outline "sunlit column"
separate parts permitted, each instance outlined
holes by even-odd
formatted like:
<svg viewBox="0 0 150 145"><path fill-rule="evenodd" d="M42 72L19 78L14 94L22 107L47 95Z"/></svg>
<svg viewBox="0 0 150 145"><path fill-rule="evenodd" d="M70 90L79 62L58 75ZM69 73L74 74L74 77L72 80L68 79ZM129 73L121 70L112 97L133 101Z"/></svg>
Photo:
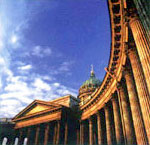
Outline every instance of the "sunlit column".
<svg viewBox="0 0 150 145"><path fill-rule="evenodd" d="M102 145L102 131L101 120L100 113L98 111L96 115L97 115L97 126L98 140L98 145Z"/></svg>
<svg viewBox="0 0 150 145"><path fill-rule="evenodd" d="M47 145L48 141L49 131L49 123L47 123L45 129L44 141L44 145Z"/></svg>
<svg viewBox="0 0 150 145"><path fill-rule="evenodd" d="M93 126L92 117L90 117L89 120L89 145L93 145Z"/></svg>
<svg viewBox="0 0 150 145"><path fill-rule="evenodd" d="M112 145L113 143L113 139L112 126L111 122L110 113L109 109L107 105L105 105L104 110L105 114L106 128L107 144L108 145Z"/></svg>
<svg viewBox="0 0 150 145"><path fill-rule="evenodd" d="M130 48L128 51L128 56L130 60L132 68L135 81L138 95L138 97L141 109L144 122L145 128L147 135L149 143L150 145L150 97L147 86L143 72L140 62L138 55L135 49L136 48Z"/></svg>
<svg viewBox="0 0 150 145"><path fill-rule="evenodd" d="M40 126L37 126L35 136L35 145L39 144L38 143L38 140L40 128Z"/></svg>
<svg viewBox="0 0 150 145"><path fill-rule="evenodd" d="M127 98L127 94L126 94L124 89L122 85L120 85L122 84L118 85L119 96L121 101L119 102L122 104L120 104L122 107L122 111L123 115L122 118L123 116L124 126L125 127L124 130L125 128L124 134L125 132L124 137L125 139L127 144L129 145L136 144L136 140L135 139L133 127L132 122L132 117L129 112L130 112L129 107L130 109L130 105L128 103Z"/></svg>
<svg viewBox="0 0 150 145"><path fill-rule="evenodd" d="M136 139L138 144L146 144L148 143L146 134L144 125L141 112L140 106L138 101L138 97L136 91L134 83L131 72L129 71L131 70L125 69L124 70L124 76L126 80L126 82L129 98L130 105L132 114L134 127L135 129Z"/></svg>
<svg viewBox="0 0 150 145"><path fill-rule="evenodd" d="M133 11L130 12L129 23L129 25L131 29L136 45L140 60L140 62L141 62L145 77L146 77L146 80L149 92L150 94L150 76L149 78L150 74L150 38L147 37L146 34L145 30L143 26L138 17L137 12L134 11L134 8Z"/></svg>
<svg viewBox="0 0 150 145"><path fill-rule="evenodd" d="M117 96L113 96L112 100L111 98L113 108L114 120L115 129L116 141L118 145L120 145L123 141L123 133L121 121L121 118L119 110L119 106L117 102Z"/></svg>

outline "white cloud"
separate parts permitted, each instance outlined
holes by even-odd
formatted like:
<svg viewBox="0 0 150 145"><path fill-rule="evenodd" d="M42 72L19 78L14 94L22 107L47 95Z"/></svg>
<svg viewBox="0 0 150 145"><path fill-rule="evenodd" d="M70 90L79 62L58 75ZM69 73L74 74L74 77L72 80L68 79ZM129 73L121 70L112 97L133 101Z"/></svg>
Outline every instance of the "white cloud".
<svg viewBox="0 0 150 145"><path fill-rule="evenodd" d="M36 78L32 85L38 90L42 90L49 91L51 90L51 87L49 85L39 78Z"/></svg>
<svg viewBox="0 0 150 145"><path fill-rule="evenodd" d="M16 35L13 35L11 38L11 43L14 44L18 41L18 39Z"/></svg>
<svg viewBox="0 0 150 145"><path fill-rule="evenodd" d="M17 68L20 70L30 70L32 67L32 65L27 65L23 66Z"/></svg>
<svg viewBox="0 0 150 145"><path fill-rule="evenodd" d="M38 57L42 57L41 58L46 56L50 56L52 53L52 52L51 48L46 46L47 47L43 46L38 46L40 45L36 46L35 46L32 51L31 54Z"/></svg>
<svg viewBox="0 0 150 145"><path fill-rule="evenodd" d="M76 90L66 87L56 81L53 75L47 76L42 76L34 72L28 71L35 67L20 61L15 65L19 71L19 74L16 73L15 66L13 69L12 67L14 63L11 59L11 53L9 52L15 51L11 48L18 48L24 49L23 41L24 37L24 30L28 27L29 23L28 23L31 18L32 20L32 13L30 13L30 17L28 14L30 10L26 8L30 5L30 2L28 6L25 0L19 1L6 0L2 0L0 3L0 68L1 66L0 73L0 116L3 117L14 117L20 111L35 99L47 100L47 101L61 96L69 93L73 95L77 94ZM51 48L46 46L35 46L31 51L31 55L37 56L43 58L41 57L49 56L53 53ZM66 62L60 66L60 70L57 69L58 72L69 71L70 65ZM25 74L20 72L28 72ZM13 14L12 12L13 9Z"/></svg>
<svg viewBox="0 0 150 145"><path fill-rule="evenodd" d="M51 100L58 97L69 94L76 96L77 93L76 90L69 88L57 82L47 83L42 78L36 77L29 83L28 83L24 80L23 80L22 76L11 76L11 79L9 79L9 83L7 85L4 89L4 91L1 95L0 100L0 106L1 110L0 115L3 117L13 117L18 113L25 107L34 100L37 99L45 100L46 101ZM17 107L17 111L16 109Z"/></svg>
<svg viewBox="0 0 150 145"><path fill-rule="evenodd" d="M69 72L66 74L71 74L69 73L71 68L71 67L74 62L72 61L68 62L70 61L67 61L63 62L60 66L58 70L60 73L65 72Z"/></svg>

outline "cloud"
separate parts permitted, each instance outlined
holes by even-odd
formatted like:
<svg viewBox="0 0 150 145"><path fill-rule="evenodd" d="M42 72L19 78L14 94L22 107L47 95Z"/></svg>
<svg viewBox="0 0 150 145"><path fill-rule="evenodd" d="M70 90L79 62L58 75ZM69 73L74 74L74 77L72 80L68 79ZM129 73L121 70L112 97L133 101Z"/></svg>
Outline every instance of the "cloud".
<svg viewBox="0 0 150 145"><path fill-rule="evenodd" d="M24 61L26 60L16 60L14 55L17 49L22 52L16 55L24 54L23 50L28 47L26 44L27 38L24 37L25 31L29 26L29 21L33 19L35 14L30 12L35 12L34 6L31 7L31 3L24 0L19 1L5 0L1 0L0 3L0 69L0 90L1 88L0 95L0 117L14 117L18 113L25 107L35 99L39 99L48 101L55 98L65 95L70 94L76 96L77 91L69 87L67 87L60 83L52 74L48 75L42 74L42 75L37 72L34 72L34 64L31 65L29 62L31 60ZM37 45L31 50L30 55L42 58L50 56L53 52L50 47ZM72 64L68 62L64 62L56 69L57 73L69 72L71 65Z"/></svg>
<svg viewBox="0 0 150 145"><path fill-rule="evenodd" d="M32 85L38 90L50 91L51 89L51 87L41 79L40 78L36 78L33 84Z"/></svg>
<svg viewBox="0 0 150 145"><path fill-rule="evenodd" d="M73 89L65 86L55 81L47 83L45 79L50 79L50 78L46 76L32 75L32 77L31 78L26 76L14 76L12 73L9 77L9 80L8 78L7 83L3 90L3 93L0 94L0 110L1 108L0 115L2 117L13 117L18 113L25 107L34 100L37 99L48 101L65 95L71 94L75 96L77 95L77 94L76 90ZM17 107L17 111L16 109Z"/></svg>
<svg viewBox="0 0 150 145"><path fill-rule="evenodd" d="M28 70L32 69L32 65L27 65L23 66L17 68L20 70Z"/></svg>
<svg viewBox="0 0 150 145"><path fill-rule="evenodd" d="M37 45L39 46L35 46L32 51L31 54L34 56L41 57L41 58L46 56L50 56L52 53L52 51L50 47L45 46L41 46Z"/></svg>

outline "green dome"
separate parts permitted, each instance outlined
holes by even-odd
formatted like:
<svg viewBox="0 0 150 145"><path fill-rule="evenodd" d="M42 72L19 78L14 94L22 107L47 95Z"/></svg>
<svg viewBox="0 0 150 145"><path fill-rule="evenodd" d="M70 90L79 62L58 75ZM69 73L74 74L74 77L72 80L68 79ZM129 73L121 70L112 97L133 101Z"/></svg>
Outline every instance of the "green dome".
<svg viewBox="0 0 150 145"><path fill-rule="evenodd" d="M81 85L81 89L83 87L92 87L90 86L94 87L97 87L101 85L101 84L100 80L96 78L94 72L91 72L90 78L84 82L82 86Z"/></svg>

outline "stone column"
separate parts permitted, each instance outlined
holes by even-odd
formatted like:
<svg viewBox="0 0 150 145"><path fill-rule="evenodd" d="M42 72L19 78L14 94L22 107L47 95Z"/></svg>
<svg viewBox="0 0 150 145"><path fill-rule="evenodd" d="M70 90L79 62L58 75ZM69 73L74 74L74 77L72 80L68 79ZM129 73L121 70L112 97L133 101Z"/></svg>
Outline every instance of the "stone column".
<svg viewBox="0 0 150 145"><path fill-rule="evenodd" d="M84 143L84 125L82 121L80 123L80 144L83 145Z"/></svg>
<svg viewBox="0 0 150 145"><path fill-rule="evenodd" d="M30 139L31 128L29 127L27 131L27 135L28 143L29 145Z"/></svg>
<svg viewBox="0 0 150 145"><path fill-rule="evenodd" d="M91 116L89 119L89 145L93 145L93 124Z"/></svg>
<svg viewBox="0 0 150 145"><path fill-rule="evenodd" d="M103 141L102 143L102 132L101 119L100 114L101 113L97 112L97 126L98 140L98 145L102 145Z"/></svg>
<svg viewBox="0 0 150 145"><path fill-rule="evenodd" d="M80 143L79 137L80 139L79 135L79 131L78 128L76 134L77 132L77 142L76 140L77 143L75 144L79 145Z"/></svg>
<svg viewBox="0 0 150 145"><path fill-rule="evenodd" d="M114 119L115 131L116 141L118 145L122 144L123 140L123 133L121 121L121 118L119 110L119 106L117 102L117 98L116 97L118 96L113 96L112 100L111 98L113 109Z"/></svg>
<svg viewBox="0 0 150 145"><path fill-rule="evenodd" d="M21 129L19 129L19 143L22 142L23 136L23 130Z"/></svg>
<svg viewBox="0 0 150 145"><path fill-rule="evenodd" d="M142 115L140 107L138 98L136 90L132 76L132 75L129 69L124 69L124 75L126 82L128 93L129 99L131 110L132 115L133 119L133 122L136 136L137 144L142 145L142 144L144 145L148 144L148 142L146 134L144 125L142 117Z"/></svg>
<svg viewBox="0 0 150 145"><path fill-rule="evenodd" d="M140 62L141 62L144 73L146 80L149 92L150 94L150 76L149 78L150 74L150 42L148 38L146 37L146 33L143 26L138 17L136 14L136 12L134 12L130 15L135 15L129 19L129 25L132 31L132 32L136 45L140 60Z"/></svg>
<svg viewBox="0 0 150 145"><path fill-rule="evenodd" d="M53 140L53 144L56 144L57 132L57 124L55 123L54 127Z"/></svg>
<svg viewBox="0 0 150 145"><path fill-rule="evenodd" d="M48 141L49 131L49 123L47 123L45 129L44 141L44 145L47 145Z"/></svg>
<svg viewBox="0 0 150 145"><path fill-rule="evenodd" d="M39 144L38 143L38 140L40 128L40 126L37 126L36 130L35 139L35 145Z"/></svg>
<svg viewBox="0 0 150 145"><path fill-rule="evenodd" d="M150 144L150 97L146 83L142 68L140 62L138 55L135 49L136 48L131 48L133 49L128 50L128 56L130 60L133 72L134 77L137 90L138 96L139 101L141 109L144 122L145 128L146 131L149 144Z"/></svg>
<svg viewBox="0 0 150 145"><path fill-rule="evenodd" d="M127 98L127 94L126 94L124 89L122 85L120 85L122 84L118 85L118 89L119 93L120 101L121 104L120 104L122 107L122 114L123 112L122 116L123 114L122 118L123 116L124 126L125 127L124 130L125 128L124 133L125 133L124 136L125 139L127 144L129 145L136 144L135 135L134 136L134 131L132 123L132 117L130 113L129 106L130 108Z"/></svg>
<svg viewBox="0 0 150 145"><path fill-rule="evenodd" d="M68 123L66 121L65 126L65 133L64 144L66 145L68 141Z"/></svg>
<svg viewBox="0 0 150 145"><path fill-rule="evenodd" d="M58 145L60 140L60 120L58 120L57 123L57 134L56 141L56 145Z"/></svg>
<svg viewBox="0 0 150 145"><path fill-rule="evenodd" d="M105 114L106 128L107 144L108 145L112 145L113 143L113 138L112 127L111 122L110 113L109 109L107 105L105 105L104 110Z"/></svg>

